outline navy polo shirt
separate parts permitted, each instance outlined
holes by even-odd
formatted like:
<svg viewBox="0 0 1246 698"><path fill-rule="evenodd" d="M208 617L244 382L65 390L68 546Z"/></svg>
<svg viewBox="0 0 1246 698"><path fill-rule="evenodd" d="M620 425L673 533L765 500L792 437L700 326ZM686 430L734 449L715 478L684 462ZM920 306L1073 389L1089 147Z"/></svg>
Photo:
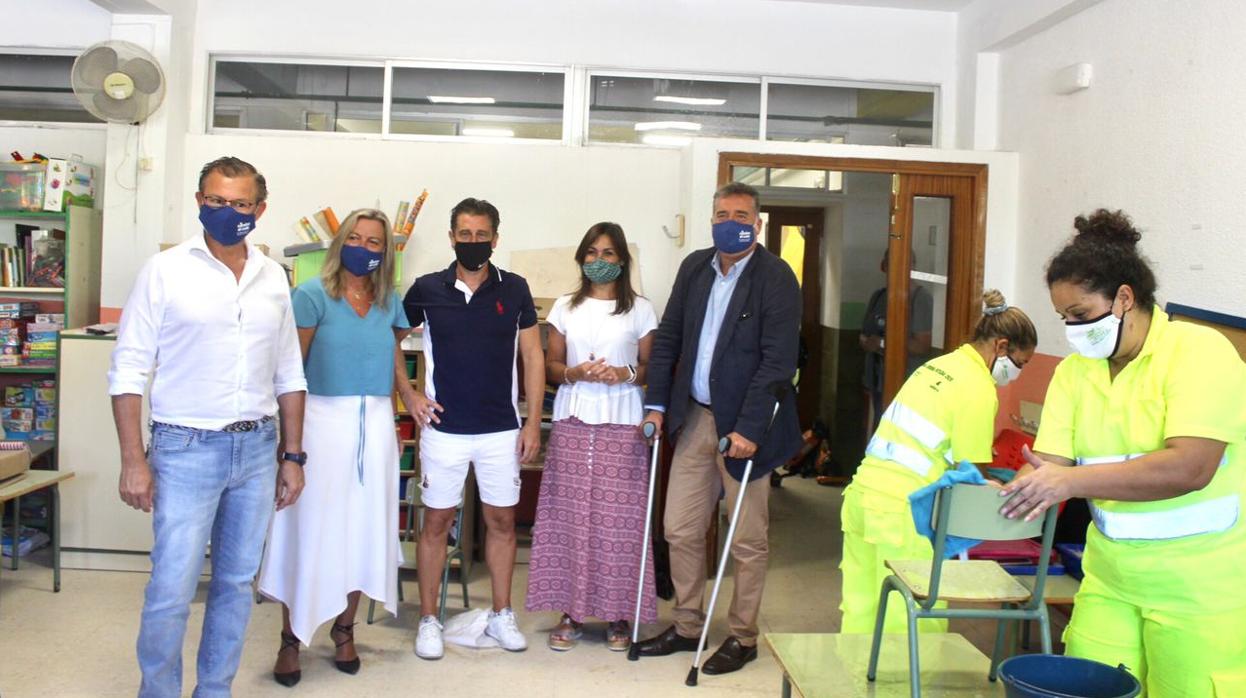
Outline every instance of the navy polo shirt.
<svg viewBox="0 0 1246 698"><path fill-rule="evenodd" d="M455 434L484 434L511 430L519 428L517 370L518 330L533 327L537 321L534 303L525 278L490 265L487 280L473 293L457 278L455 262L446 269L419 277L408 291L404 300L405 311L412 327L423 325L423 353L426 361L425 394L443 406L437 431Z"/></svg>

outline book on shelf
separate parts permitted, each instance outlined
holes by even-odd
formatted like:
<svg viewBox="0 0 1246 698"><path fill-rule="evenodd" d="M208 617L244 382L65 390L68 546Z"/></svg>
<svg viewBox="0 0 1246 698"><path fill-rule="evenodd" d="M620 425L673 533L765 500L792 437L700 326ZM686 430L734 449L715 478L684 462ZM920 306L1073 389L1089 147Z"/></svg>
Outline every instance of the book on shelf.
<svg viewBox="0 0 1246 698"><path fill-rule="evenodd" d="M33 233L29 241L30 245L29 258L27 262L28 271L25 272L26 284L33 287L48 287L63 288L65 284L65 233L59 230L41 230Z"/></svg>

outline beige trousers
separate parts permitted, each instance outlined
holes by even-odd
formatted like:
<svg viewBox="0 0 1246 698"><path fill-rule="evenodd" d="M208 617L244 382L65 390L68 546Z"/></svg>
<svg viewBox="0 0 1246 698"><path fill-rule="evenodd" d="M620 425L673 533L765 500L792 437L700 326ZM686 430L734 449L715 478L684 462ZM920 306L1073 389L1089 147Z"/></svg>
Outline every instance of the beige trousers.
<svg viewBox="0 0 1246 698"><path fill-rule="evenodd" d="M675 627L682 637L699 637L706 619L702 606L706 580L706 534L717 509L720 492L725 489L725 505L729 510L734 504L741 484L727 473L717 449L718 438L712 413L693 401L676 445L670 476L664 522L666 539L670 547L671 576L675 590ZM768 481L763 478L753 482L746 489L731 549L735 573L735 584L728 617L729 631L745 646L755 646L758 635L757 622L768 560Z"/></svg>

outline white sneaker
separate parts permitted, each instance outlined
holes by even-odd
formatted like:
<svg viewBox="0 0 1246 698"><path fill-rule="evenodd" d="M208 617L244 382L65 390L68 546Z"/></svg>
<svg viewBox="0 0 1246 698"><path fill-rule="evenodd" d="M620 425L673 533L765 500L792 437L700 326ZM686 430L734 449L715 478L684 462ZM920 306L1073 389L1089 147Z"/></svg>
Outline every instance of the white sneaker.
<svg viewBox="0 0 1246 698"><path fill-rule="evenodd" d="M498 611L489 613L485 634L497 641L501 647L509 651L517 652L527 650L526 638L518 628L513 610L508 607Z"/></svg>
<svg viewBox="0 0 1246 698"><path fill-rule="evenodd" d="M434 660L442 658L444 654L444 647L442 633L443 627L435 615L423 616L419 624L416 641L415 653L418 657L428 660Z"/></svg>

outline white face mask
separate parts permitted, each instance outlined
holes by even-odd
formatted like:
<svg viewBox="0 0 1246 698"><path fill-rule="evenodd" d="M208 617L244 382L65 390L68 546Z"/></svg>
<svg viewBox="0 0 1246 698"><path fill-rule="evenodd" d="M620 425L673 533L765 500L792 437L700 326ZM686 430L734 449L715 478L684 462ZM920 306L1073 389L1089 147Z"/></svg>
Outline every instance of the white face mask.
<svg viewBox="0 0 1246 698"><path fill-rule="evenodd" d="M1107 359L1114 355L1119 347L1121 318L1116 317L1110 309L1106 314L1093 320L1077 322L1066 322L1066 337L1076 352L1090 359Z"/></svg>
<svg viewBox="0 0 1246 698"><path fill-rule="evenodd" d="M991 373L998 387L1002 387L1010 383L1018 377L1022 369L1008 355L1001 357L996 357L993 363Z"/></svg>

